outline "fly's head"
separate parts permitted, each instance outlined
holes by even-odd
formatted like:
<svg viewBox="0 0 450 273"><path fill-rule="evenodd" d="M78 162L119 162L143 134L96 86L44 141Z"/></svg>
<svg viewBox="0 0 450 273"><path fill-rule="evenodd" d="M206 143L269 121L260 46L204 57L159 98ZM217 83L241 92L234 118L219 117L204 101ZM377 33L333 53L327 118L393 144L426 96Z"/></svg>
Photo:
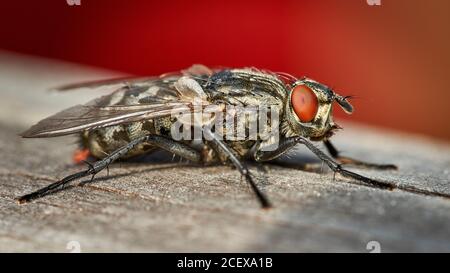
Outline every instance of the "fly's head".
<svg viewBox="0 0 450 273"><path fill-rule="evenodd" d="M326 86L311 79L303 78L296 81L291 85L285 111L286 115L285 117L288 128L288 135L294 136L297 135L307 137L313 140L318 140L325 139L331 136L335 130L340 129L338 125L333 122L332 112L333 104L336 101L343 109L348 114L352 113L353 108L346 98L339 95Z"/></svg>

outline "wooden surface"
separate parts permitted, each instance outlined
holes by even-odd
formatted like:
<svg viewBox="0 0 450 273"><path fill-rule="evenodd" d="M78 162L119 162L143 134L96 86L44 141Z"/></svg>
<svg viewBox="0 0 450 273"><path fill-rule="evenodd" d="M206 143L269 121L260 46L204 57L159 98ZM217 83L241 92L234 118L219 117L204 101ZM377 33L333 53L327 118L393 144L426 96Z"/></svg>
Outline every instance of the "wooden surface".
<svg viewBox="0 0 450 273"><path fill-rule="evenodd" d="M431 195L413 193L402 190L386 191L355 184L350 180L338 176L334 182L331 174L324 166L324 173L312 173L276 165L250 166L259 183L276 207L270 210L261 210L250 190L237 172L225 166L199 167L185 162L171 161L171 157L163 154L154 155L135 162L114 164L110 169L110 176L106 178L106 172L99 174L93 183L73 187L26 205L17 205L13 198L41 187L82 168L71 163L71 155L76 146L74 137L43 139L21 139L16 134L41 118L74 104L83 102L99 94L92 91L71 92L59 95L45 91L47 87L82 79L101 78L115 73L50 61L37 59L0 52L0 157L0 251L5 252L68 252L67 246L78 244L83 252L158 251L262 251L290 252L307 251L369 252L367 245L372 241L379 243L382 252L399 251L450 251L450 199ZM366 175L394 182L399 185L450 194L450 145L425 138L392 132L343 122L345 129L334 138L336 145L347 155L370 161L397 164L400 170L384 172L352 169ZM281 162L291 164L318 163L311 153L300 147Z"/></svg>

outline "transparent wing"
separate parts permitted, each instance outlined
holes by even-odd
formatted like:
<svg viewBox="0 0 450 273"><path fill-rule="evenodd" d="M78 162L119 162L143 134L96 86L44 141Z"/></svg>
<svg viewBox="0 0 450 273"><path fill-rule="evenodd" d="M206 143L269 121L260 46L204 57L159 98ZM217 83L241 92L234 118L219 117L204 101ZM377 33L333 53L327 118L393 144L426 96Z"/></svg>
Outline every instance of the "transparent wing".
<svg viewBox="0 0 450 273"><path fill-rule="evenodd" d="M179 99L179 94L173 85L177 78L161 80L152 81L139 85L122 87L116 91L109 95L98 98L84 105L77 105L62 111L41 121L26 131L20 135L27 138L52 137L72 134L87 130L125 123L170 115L174 111L180 111L193 108L190 101L183 101Z"/></svg>
<svg viewBox="0 0 450 273"><path fill-rule="evenodd" d="M108 79L76 83L59 86L52 88L53 90L60 91L69 91L82 88L94 88L107 86L119 84L124 85L130 85L152 81L159 79L158 77L122 77L120 78Z"/></svg>
<svg viewBox="0 0 450 273"><path fill-rule="evenodd" d="M179 77L184 75L193 77L193 78L205 76L209 76L214 72L209 68L200 64L195 64L190 67L179 72L174 72L166 73L162 75L158 76L138 77L125 77L110 79L92 81L70 84L59 86L52 89L59 91L69 91L82 88L95 88L108 86L115 85L132 85L143 84L151 82L161 81L168 78L175 77Z"/></svg>

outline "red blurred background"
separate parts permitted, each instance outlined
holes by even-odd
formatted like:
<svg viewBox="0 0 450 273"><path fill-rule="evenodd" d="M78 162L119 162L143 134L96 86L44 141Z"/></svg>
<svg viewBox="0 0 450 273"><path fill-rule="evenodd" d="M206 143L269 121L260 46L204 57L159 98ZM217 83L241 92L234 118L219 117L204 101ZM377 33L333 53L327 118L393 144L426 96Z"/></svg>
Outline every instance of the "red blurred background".
<svg viewBox="0 0 450 273"><path fill-rule="evenodd" d="M2 1L0 8L0 48L8 50L108 68L138 75L152 75L181 69L197 63L213 66L228 66L232 67L253 66L307 76L329 85L343 95L357 95L353 102L356 108L354 115L348 118L336 107L337 116L371 124L424 134L450 140L449 116L450 66L450 0L381 0L381 6L369 6L366 0L266 1L207 1L81 0L81 6L69 6L65 0L25 1Z"/></svg>

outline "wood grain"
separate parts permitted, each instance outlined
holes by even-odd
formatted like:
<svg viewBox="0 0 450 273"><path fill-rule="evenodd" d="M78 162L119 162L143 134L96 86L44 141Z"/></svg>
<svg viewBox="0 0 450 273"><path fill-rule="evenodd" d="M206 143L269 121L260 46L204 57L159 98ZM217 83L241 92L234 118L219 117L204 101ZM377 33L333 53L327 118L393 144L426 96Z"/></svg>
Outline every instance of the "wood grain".
<svg viewBox="0 0 450 273"><path fill-rule="evenodd" d="M305 172L291 167L304 164L320 164L310 153L301 147L281 161L284 167L274 164L250 166L259 184L271 199L276 208L261 211L251 191L237 172L226 166L199 167L186 162L171 161L171 157L163 153L154 155L132 162L113 164L108 178L103 172L91 183L75 186L25 205L18 205L13 198L48 184L83 167L72 165L70 158L75 146L75 137L44 139L21 139L16 134L46 115L58 111L69 104L87 101L93 91L55 95L46 91L46 87L87 77L91 79L118 74L51 61L25 57L2 52L0 56L0 89L2 93L0 129L0 252L68 252L67 246L70 241L78 241L83 252L227 251L328 252L370 252L366 248L368 241L379 241L382 252L401 251L450 251L450 200L437 196L413 193L402 190L386 191L352 183L348 179L338 176L334 182L331 174L324 166L324 173ZM450 145L417 136L404 134L343 122L345 129L335 137L335 144L347 155L370 161L396 164L401 168L397 171L373 171L352 169L369 176L391 181L398 184L450 195Z"/></svg>

